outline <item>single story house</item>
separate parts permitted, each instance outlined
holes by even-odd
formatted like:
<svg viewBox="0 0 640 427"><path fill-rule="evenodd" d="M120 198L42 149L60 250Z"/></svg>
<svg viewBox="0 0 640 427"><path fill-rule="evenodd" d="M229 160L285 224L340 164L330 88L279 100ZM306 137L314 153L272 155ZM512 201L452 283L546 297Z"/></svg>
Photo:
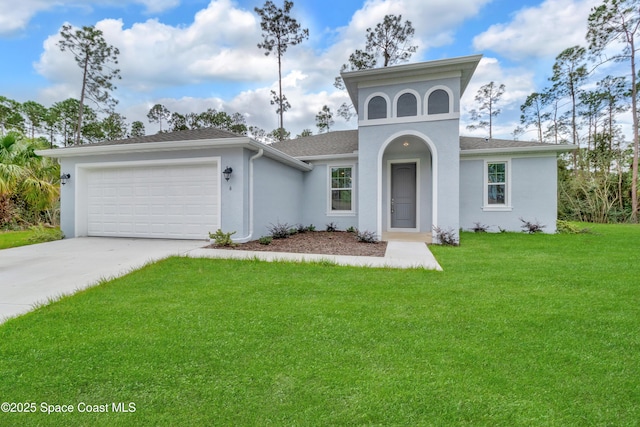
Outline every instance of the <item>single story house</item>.
<svg viewBox="0 0 640 427"><path fill-rule="evenodd" d="M557 156L574 146L466 137L459 136L460 99L482 56L478 55L343 73L342 77L358 115L358 130L332 132L266 145L247 137L216 129L189 130L65 148L40 151L40 155L59 158L63 175L70 175L61 189L61 228L67 237L98 236L192 239L204 239L217 229L232 233L237 242L253 240L267 234L270 224L314 224L319 229L332 222L342 230L350 227L374 232L382 238L393 232L430 234L435 227L455 232L472 227L477 221L494 229L520 230L521 218L546 225L546 231L554 232L557 213Z"/></svg>

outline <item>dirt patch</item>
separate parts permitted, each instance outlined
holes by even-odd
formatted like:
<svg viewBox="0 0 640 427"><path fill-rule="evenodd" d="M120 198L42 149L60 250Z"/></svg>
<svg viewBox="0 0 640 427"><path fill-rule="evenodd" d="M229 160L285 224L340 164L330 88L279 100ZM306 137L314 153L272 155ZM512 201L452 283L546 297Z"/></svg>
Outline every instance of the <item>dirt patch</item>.
<svg viewBox="0 0 640 427"><path fill-rule="evenodd" d="M385 253L387 242L369 243L358 242L355 233L340 231L333 232L319 231L296 234L284 239L273 239L269 245L260 244L257 240L241 244L231 247L219 247L214 244L207 247L211 248L235 250L262 251L322 254L383 257Z"/></svg>

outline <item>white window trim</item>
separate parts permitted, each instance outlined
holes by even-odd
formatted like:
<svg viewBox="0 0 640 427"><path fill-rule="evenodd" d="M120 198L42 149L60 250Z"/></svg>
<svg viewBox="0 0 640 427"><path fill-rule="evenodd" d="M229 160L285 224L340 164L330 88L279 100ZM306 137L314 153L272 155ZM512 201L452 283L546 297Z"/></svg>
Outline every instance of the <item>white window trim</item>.
<svg viewBox="0 0 640 427"><path fill-rule="evenodd" d="M485 159L483 167L484 167L483 176L483 205L482 210L489 212L509 212L513 210L511 203L512 197L511 193L512 185L511 158L496 158L494 159ZM505 194L506 199L505 204L488 204L488 165L494 163L504 163L506 166L505 187L506 185Z"/></svg>
<svg viewBox="0 0 640 427"><path fill-rule="evenodd" d="M389 97L386 93L382 92L377 92L368 96L365 101L364 106L364 120L366 121L373 120L371 121L385 120L391 118L391 101ZM377 97L378 95L386 100L386 117L378 119L369 119L368 115L369 111L368 105L372 98Z"/></svg>
<svg viewBox="0 0 640 427"><path fill-rule="evenodd" d="M454 114L454 99L452 90L448 87L443 85L438 85L431 88L426 92L424 100L423 110L425 116L435 117L444 116L449 116ZM448 93L449 97L449 113L433 114L428 114L428 104L430 95L437 90L443 90Z"/></svg>
<svg viewBox="0 0 640 427"><path fill-rule="evenodd" d="M326 207L327 211L326 215L331 217L350 216L356 216L356 187L357 189L356 180L356 174L357 172L355 163L331 163L327 165L327 192L326 190L327 198L327 202ZM332 181L331 172L332 168L351 168L352 172L351 201L351 210L337 211L332 210Z"/></svg>

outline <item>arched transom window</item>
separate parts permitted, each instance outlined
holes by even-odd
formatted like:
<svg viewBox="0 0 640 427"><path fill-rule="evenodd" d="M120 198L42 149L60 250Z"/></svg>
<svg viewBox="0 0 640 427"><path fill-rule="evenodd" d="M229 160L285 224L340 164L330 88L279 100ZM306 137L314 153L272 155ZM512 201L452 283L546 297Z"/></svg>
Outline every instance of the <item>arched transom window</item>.
<svg viewBox="0 0 640 427"><path fill-rule="evenodd" d="M449 106L450 100L449 95L446 91L441 89L437 89L432 92L429 96L428 101L428 114L444 114L449 113Z"/></svg>
<svg viewBox="0 0 640 427"><path fill-rule="evenodd" d="M415 95L411 93L405 93L399 97L397 101L397 117L417 116L417 99Z"/></svg>
<svg viewBox="0 0 640 427"><path fill-rule="evenodd" d="M374 96L369 102L367 108L368 118L369 120L376 119L382 119L387 117L387 101L381 96Z"/></svg>

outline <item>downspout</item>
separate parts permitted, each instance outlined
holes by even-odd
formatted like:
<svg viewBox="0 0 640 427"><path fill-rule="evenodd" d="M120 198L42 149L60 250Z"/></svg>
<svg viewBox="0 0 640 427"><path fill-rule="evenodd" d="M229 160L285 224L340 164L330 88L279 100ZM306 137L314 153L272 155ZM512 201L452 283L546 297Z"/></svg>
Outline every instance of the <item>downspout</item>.
<svg viewBox="0 0 640 427"><path fill-rule="evenodd" d="M261 147L257 153L249 159L249 194L248 198L249 208L249 233L247 236L235 239L232 240L237 243L245 243L251 240L253 236L254 230L254 160L258 159L264 155L264 151Z"/></svg>

